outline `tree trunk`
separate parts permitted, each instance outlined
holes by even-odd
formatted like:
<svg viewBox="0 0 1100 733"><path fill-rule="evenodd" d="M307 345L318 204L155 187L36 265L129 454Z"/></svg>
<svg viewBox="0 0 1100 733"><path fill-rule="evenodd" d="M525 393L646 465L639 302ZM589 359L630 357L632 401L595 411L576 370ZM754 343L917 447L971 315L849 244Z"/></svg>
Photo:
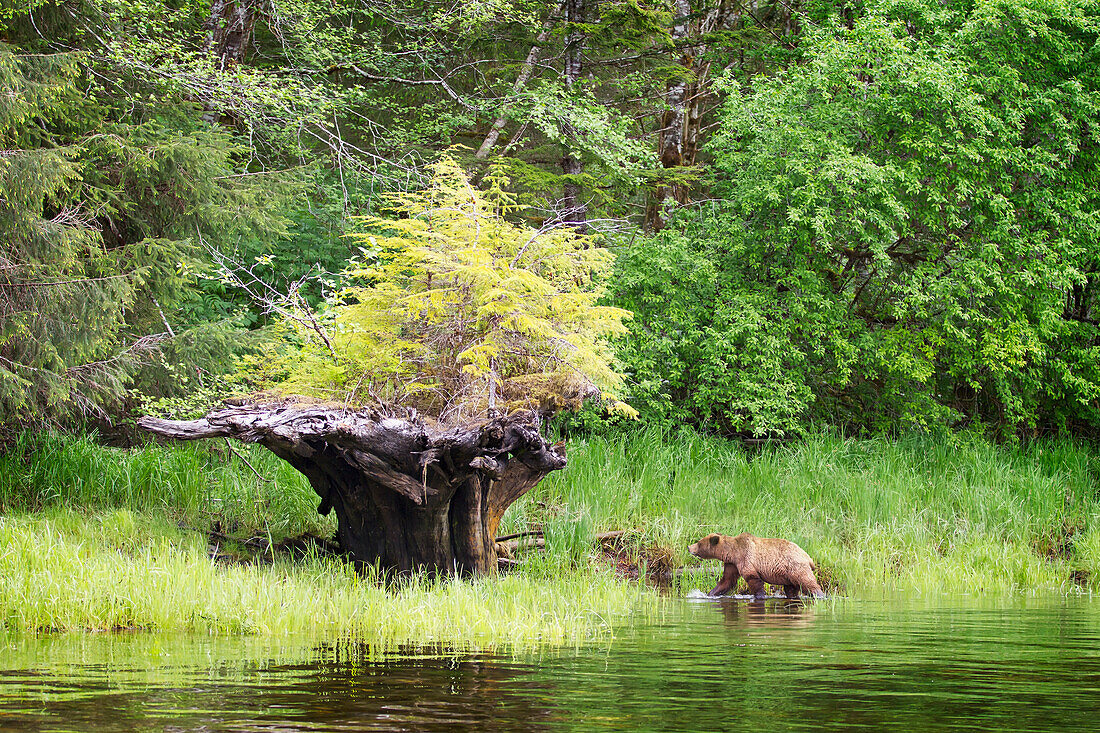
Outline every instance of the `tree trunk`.
<svg viewBox="0 0 1100 733"><path fill-rule="evenodd" d="M548 39L555 19L555 13L551 13L544 23L541 31L538 35L523 64L512 88L513 97L521 91L527 83L533 72L543 46ZM496 144L500 134L506 124L509 106L506 102L502 107L488 134L476 153L476 158L486 158Z"/></svg>
<svg viewBox="0 0 1100 733"><path fill-rule="evenodd" d="M561 165L565 180L563 192L562 221L582 232L587 231L587 205L583 200L579 178L583 172L583 163L574 156L569 146L576 133L571 124L567 121L562 123L562 127L565 149ZM563 5L567 27L565 39L564 70L564 78L568 89L572 90L582 71L582 55L586 38L583 28L587 15L586 0L567 0Z"/></svg>
<svg viewBox="0 0 1100 733"><path fill-rule="evenodd" d="M319 513L337 513L339 542L355 560L400 572L426 571L453 574L489 573L497 568L495 537L503 512L551 471L565 467L566 459L562 447L549 445L540 433L537 415L523 411L475 425L442 431L417 421L382 416L372 410L347 411L338 407L258 404L224 408L195 421L173 421L143 416L138 425L161 436L186 440L220 436L261 444L302 472L321 498Z"/></svg>
<svg viewBox="0 0 1100 733"><path fill-rule="evenodd" d="M662 115L658 135L658 155L663 167L669 169L694 166L699 136L701 102L706 95L704 87L707 64L699 65L698 54L701 49L690 43L693 36L697 42L719 16L721 8L708 12L692 27L693 12L690 0L674 0L674 22L669 36L681 55L679 61L685 73L668 86L665 97L668 108ZM659 184L654 199L647 208L647 226L657 232L664 226L662 209L665 200L671 198L681 205L689 201L689 188L684 182L676 182L669 185Z"/></svg>
<svg viewBox="0 0 1100 733"><path fill-rule="evenodd" d="M209 14L203 26L206 33L204 50L213 54L218 67L221 71L243 62L251 42L257 16L260 0L212 0ZM202 121L213 124L218 120L220 115L217 102L210 98L204 105Z"/></svg>
<svg viewBox="0 0 1100 733"><path fill-rule="evenodd" d="M674 0L674 11L677 15L670 33L673 44L681 50L680 64L685 70L685 76L678 79L670 85L666 93L666 101L669 107L662 117L662 126L659 137L659 154L664 168L670 168L683 165L685 159L683 147L689 93L694 85L688 81L694 78L694 68L695 52L686 42L690 31L689 25L692 11L690 0Z"/></svg>
<svg viewBox="0 0 1100 733"><path fill-rule="evenodd" d="M222 70L233 64L239 64L243 61L252 37L256 19L258 0L213 0L209 16L205 25L207 31L206 50L215 52Z"/></svg>

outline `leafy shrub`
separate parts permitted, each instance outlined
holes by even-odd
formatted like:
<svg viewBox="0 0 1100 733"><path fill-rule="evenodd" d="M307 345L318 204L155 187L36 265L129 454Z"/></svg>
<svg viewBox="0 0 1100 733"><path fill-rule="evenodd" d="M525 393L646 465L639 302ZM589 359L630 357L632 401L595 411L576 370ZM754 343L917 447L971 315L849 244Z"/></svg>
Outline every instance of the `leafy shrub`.
<svg viewBox="0 0 1100 733"><path fill-rule="evenodd" d="M930 427L980 420L1003 431L1095 427L1100 389L1096 292L1100 260L1097 112L1100 107L1100 58L1095 1L1064 4L1035 0L975 4L916 1L880 3L849 25L838 20L807 32L805 64L755 82L747 97L733 88L712 146L716 200L682 216L673 228L634 247L620 257L614 302L637 315L622 351L637 406L650 415L741 433L776 434L802 431L815 420L867 428Z"/></svg>

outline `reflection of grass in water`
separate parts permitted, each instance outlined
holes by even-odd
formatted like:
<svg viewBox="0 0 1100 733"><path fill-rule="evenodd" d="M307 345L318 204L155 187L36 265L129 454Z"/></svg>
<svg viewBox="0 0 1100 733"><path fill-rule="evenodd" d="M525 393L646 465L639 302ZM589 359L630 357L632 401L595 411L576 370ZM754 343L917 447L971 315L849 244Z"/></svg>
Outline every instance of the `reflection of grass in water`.
<svg viewBox="0 0 1100 733"><path fill-rule="evenodd" d="M283 665L320 661L328 649L314 637L297 635L287 637L195 634L65 634L38 635L11 633L0 635L4 650L4 669L9 670L33 670L41 679L33 681L36 686L49 687L51 681L60 682L58 689L49 691L51 700L88 695L81 683L105 680L116 691L135 686L193 683L196 678L215 674L222 679L254 677L255 672ZM0 698L9 692L26 694L27 677L12 679L0 677Z"/></svg>
<svg viewBox="0 0 1100 733"><path fill-rule="evenodd" d="M1077 592L1081 583L1100 588L1100 499L1094 475L1100 462L1094 451L1069 441L1044 442L1024 448L1004 447L971 437L884 439L845 439L821 434L795 444L746 452L736 443L685 433L673 439L651 430L624 437L573 441L568 470L550 476L505 517L505 531L577 521L578 517L597 530L638 527L637 547L666 547L680 564L695 565L685 547L709 531L787 537L801 544L848 593L904 590L921 592L1026 593ZM701 585L711 584L719 565L709 562Z"/></svg>
<svg viewBox="0 0 1100 733"><path fill-rule="evenodd" d="M455 647L493 645L568 644L611 635L613 624L629 612L653 607L653 597L606 574L582 570L560 575L529 574L475 581L416 579L395 582L387 589L374 573L359 574L347 563L314 557L262 565L221 567L207 557L205 544L193 533L182 533L163 521L147 519L124 510L91 516L65 510L51 510L45 514L0 517L0 619L7 628L24 630L117 629L133 628L231 633L288 634L307 633L352 636L383 647L404 643L444 643Z"/></svg>

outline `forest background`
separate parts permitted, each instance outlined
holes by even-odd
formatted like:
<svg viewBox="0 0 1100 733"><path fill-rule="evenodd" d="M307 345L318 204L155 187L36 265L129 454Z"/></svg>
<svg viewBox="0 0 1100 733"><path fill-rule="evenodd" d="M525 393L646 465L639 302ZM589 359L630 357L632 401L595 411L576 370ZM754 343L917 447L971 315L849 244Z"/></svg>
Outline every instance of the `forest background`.
<svg viewBox="0 0 1100 733"><path fill-rule="evenodd" d="M282 0L34 0L6 4L0 16L0 406L8 435L21 426L121 419L137 410L198 411L225 394L277 382L289 324L320 328L353 279L387 259L360 216L394 216L391 194L425 189L444 153L476 187L508 197L507 218L536 232L571 226L615 254L615 265L602 276L603 303L632 313L614 346L623 397L645 421L743 437L791 437L823 424L854 433L976 427L1002 437L1057 433L1093 436L1098 425L1098 88L1100 15L1091 0L881 1L863 3L628 0L405 2ZM573 425L604 421L594 410Z"/></svg>

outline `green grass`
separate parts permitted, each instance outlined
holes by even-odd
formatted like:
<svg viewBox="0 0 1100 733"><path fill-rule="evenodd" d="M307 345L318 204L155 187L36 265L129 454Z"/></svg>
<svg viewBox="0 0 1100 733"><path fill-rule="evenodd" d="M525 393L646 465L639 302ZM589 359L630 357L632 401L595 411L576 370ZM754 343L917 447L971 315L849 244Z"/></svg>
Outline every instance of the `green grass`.
<svg viewBox="0 0 1100 733"><path fill-rule="evenodd" d="M323 517L316 512L318 498L303 476L286 463L261 447L236 444L231 452L223 441L166 445L151 444L128 450L102 446L92 434L74 438L49 433L42 436L22 435L0 455L0 511L34 511L51 507L87 509L125 508L135 511L165 513L194 529L207 530L216 522L223 531L240 537L265 536L276 540L308 533L327 537L335 532L335 516Z"/></svg>
<svg viewBox="0 0 1100 733"><path fill-rule="evenodd" d="M322 632L384 645L440 643L456 647L577 643L610 635L635 614L658 612L657 593L618 578L590 540L597 530L637 529L629 549L642 561L662 556L683 567L673 590L710 589L720 568L716 562L700 563L685 552L688 544L710 531L788 537L816 558L823 580L851 596L872 596L879 593L1017 595L1088 593L1100 591L1100 453L1068 441L1005 448L977 439L846 439L824 434L790 445L747 452L737 443L685 433L673 438L647 430L633 435L572 441L569 468L548 478L506 514L501 533L538 527L545 531L546 552L525 554L523 568L505 577L466 581L417 579L388 583L333 559L312 556L223 565L210 560L205 531L214 525L242 537L261 535L274 540L307 532L331 536L333 520L316 515L317 498L300 474L261 449L240 447L250 466L219 443L151 446L126 451L102 447L93 438L23 437L0 456L0 627L15 631L140 629L274 635Z"/></svg>
<svg viewBox="0 0 1100 733"><path fill-rule="evenodd" d="M455 648L574 644L610 636L627 615L656 608L656 598L642 589L615 580L610 574L590 571L556 576L525 574L471 581L419 578L387 583L371 572L359 573L349 563L315 557L270 563L220 566L208 557L205 541L194 532L182 532L166 521L123 510L90 514L64 509L52 509L39 514L0 517L0 626L13 630L46 631L138 629L214 633L280 635L309 634L353 638L387 649L403 644L443 644Z"/></svg>
<svg viewBox="0 0 1100 733"><path fill-rule="evenodd" d="M1068 441L1046 442L1026 447L998 446L977 438L845 439L823 433L791 445L747 451L736 443L685 433L672 440L655 430L633 435L575 441L569 446L569 468L547 479L507 514L502 532L544 525L551 537L569 538L562 525L581 525L587 530L638 528L637 547L667 547L677 563L694 566L686 546L711 531L785 537L800 543L846 593L909 591L923 593L1067 593L1100 588L1100 457L1094 449ZM714 581L718 563L710 562L698 576L689 574L687 581L700 588ZM1085 571L1090 577L1085 589L1070 580L1073 571Z"/></svg>

